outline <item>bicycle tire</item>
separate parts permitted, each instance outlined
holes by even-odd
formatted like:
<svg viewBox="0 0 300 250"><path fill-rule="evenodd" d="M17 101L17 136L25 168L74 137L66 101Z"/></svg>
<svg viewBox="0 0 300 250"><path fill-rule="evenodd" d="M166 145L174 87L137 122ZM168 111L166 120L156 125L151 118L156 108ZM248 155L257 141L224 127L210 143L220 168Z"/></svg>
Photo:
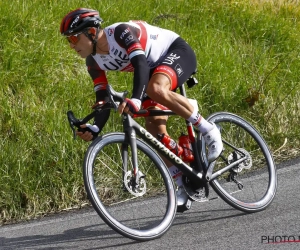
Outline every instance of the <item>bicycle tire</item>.
<svg viewBox="0 0 300 250"><path fill-rule="evenodd" d="M213 114L206 119L216 124L221 132L224 148L222 153L222 157L217 158L213 163L212 174L216 173L230 163L233 163L245 155L245 160L230 170L227 171L217 178L210 181L210 184L216 193L226 202L233 207L244 212L251 213L263 210L270 205L276 193L277 187L277 180L276 167L271 153L265 141L258 131L248 122L244 119L234 114L226 112L219 112ZM202 144L202 153L206 152L204 140L201 140ZM224 142L230 143L235 149Z"/></svg>
<svg viewBox="0 0 300 250"><path fill-rule="evenodd" d="M140 196L127 190L123 187L127 182L126 176L130 176L129 165L127 173L123 173L122 147L126 143L128 146L127 151L129 155L127 164L131 164L130 147L126 141L124 133L110 133L96 139L89 147L86 153L83 166L83 173L85 188L91 203L94 209L107 225L117 232L124 236L135 240L142 241L152 240L161 236L168 230L172 223L176 214L177 200L173 180L165 164L159 156L150 146L140 139L137 139L137 146L139 166L139 171L145 176L143 181L140 182L141 190Z"/></svg>

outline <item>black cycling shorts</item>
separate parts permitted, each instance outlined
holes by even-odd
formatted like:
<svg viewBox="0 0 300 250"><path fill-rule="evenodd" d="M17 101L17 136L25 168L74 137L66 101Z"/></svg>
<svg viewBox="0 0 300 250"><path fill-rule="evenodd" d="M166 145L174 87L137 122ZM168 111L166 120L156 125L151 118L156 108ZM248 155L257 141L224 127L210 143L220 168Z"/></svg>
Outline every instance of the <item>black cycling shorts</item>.
<svg viewBox="0 0 300 250"><path fill-rule="evenodd" d="M171 82L171 91L182 85L196 70L197 65L195 53L192 49L182 38L178 37L173 43L170 47L167 53L164 57L161 62L156 68L151 71L151 76L157 73L161 73L167 75Z"/></svg>
<svg viewBox="0 0 300 250"><path fill-rule="evenodd" d="M195 54L191 47L181 38L179 36L172 44L160 64L156 68L152 69L150 73L150 77L155 74L160 73L164 74L170 79L171 85L170 90L174 90L179 87L184 83L185 83L190 76L196 72L197 63ZM142 106L144 110L154 106L160 109L166 109L165 107L155 102L148 97L144 97Z"/></svg>

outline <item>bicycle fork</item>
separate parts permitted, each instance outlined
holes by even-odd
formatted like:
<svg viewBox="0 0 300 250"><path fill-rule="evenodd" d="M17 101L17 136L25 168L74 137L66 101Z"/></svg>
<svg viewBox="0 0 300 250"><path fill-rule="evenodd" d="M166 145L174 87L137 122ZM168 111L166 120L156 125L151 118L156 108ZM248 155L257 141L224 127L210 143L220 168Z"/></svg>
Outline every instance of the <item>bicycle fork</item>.
<svg viewBox="0 0 300 250"><path fill-rule="evenodd" d="M125 138L125 143L122 144L121 152L123 163L122 170L123 168L123 188L126 189L124 182L127 181L125 177L125 175L129 173L130 170L131 172L131 177L129 181L129 185L133 191L137 190L137 187L138 189L140 183L140 179L144 177L143 173L139 172L138 159L137 145L136 138L136 133L134 129L130 126L124 126ZM130 146L131 152L131 159L128 159L128 154L129 154L128 150ZM128 169L128 165L130 161L132 165L132 169ZM122 118L125 119L126 116Z"/></svg>

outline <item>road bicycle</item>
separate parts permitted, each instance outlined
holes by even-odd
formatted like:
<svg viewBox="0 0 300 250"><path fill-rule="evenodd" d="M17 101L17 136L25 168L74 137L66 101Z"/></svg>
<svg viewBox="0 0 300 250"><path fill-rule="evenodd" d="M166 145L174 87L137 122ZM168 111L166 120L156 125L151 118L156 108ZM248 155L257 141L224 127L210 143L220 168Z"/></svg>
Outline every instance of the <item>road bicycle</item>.
<svg viewBox="0 0 300 250"><path fill-rule="evenodd" d="M226 112L220 112L210 115L207 120L215 123L221 132L224 148L221 154L214 162L208 163L207 158L207 150L201 133L194 129L191 123L185 121L187 133L191 142L192 149L194 156L194 161L189 163L184 162L181 158L173 153L154 136L138 123L136 118L141 117L163 115L174 116L173 112L169 110L141 110L132 116L123 112L122 117L123 131L104 134L96 138L89 146L85 155L83 166L83 176L85 188L89 199L94 209L108 226L125 237L140 241L152 240L161 236L170 228L175 217L177 205L176 190L172 177L160 155L162 155L183 172L183 181L185 190L193 201L200 202L208 200L210 194L209 189L210 185L218 196L233 207L247 213L257 212L266 208L272 201L275 195L277 187L277 181L276 168L270 151L266 143L258 131L246 120L234 114ZM75 128L86 123L95 116L96 112L100 112L105 109L117 109L119 103L123 101L126 96L127 92L117 92L108 84L107 89L109 101L100 101L93 106L93 112L82 119L77 119L71 110L66 113L75 138ZM181 95L186 96L185 87L183 84L179 89Z"/></svg>

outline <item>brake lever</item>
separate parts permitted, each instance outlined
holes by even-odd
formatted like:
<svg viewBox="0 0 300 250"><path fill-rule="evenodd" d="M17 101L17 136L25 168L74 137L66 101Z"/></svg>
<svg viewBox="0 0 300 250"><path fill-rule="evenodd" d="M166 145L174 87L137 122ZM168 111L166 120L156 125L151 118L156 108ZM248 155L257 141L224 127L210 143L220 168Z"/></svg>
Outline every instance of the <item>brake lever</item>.
<svg viewBox="0 0 300 250"><path fill-rule="evenodd" d="M118 108L118 103L116 102L123 102L126 97L128 93L127 91L123 92L117 92L113 89L111 85L108 84L106 90L108 94L109 101L115 110L116 112Z"/></svg>
<svg viewBox="0 0 300 250"><path fill-rule="evenodd" d="M74 115L74 114L70 109L68 112L67 110L67 115L69 124L73 133L73 137L75 141L76 137L76 132L75 127L80 128L80 126L82 123L82 121L77 119Z"/></svg>
<svg viewBox="0 0 300 250"><path fill-rule="evenodd" d="M99 112L100 111L107 109L111 109L111 108L115 109L115 107L114 102L108 101L109 102L100 101L98 102L96 102L92 107L92 109Z"/></svg>

